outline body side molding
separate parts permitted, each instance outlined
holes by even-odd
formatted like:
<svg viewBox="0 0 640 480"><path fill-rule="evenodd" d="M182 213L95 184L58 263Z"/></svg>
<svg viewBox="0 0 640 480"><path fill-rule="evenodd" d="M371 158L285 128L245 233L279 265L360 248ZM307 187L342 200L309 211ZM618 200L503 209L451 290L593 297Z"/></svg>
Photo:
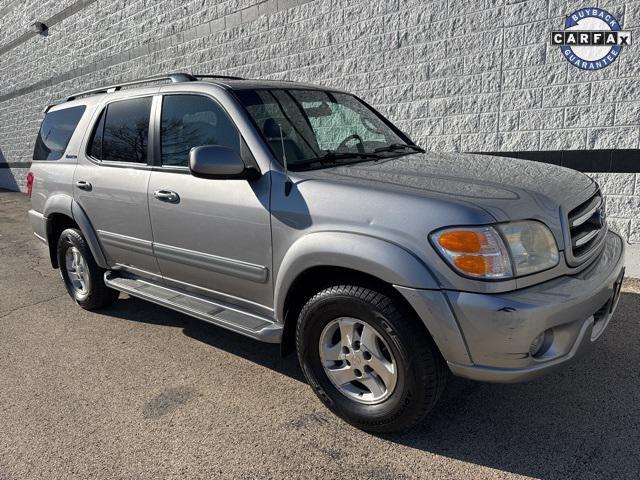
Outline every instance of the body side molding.
<svg viewBox="0 0 640 480"><path fill-rule="evenodd" d="M268 276L268 269L264 266L244 262L228 258L171 246L158 243L153 243L153 249L156 257L163 260L170 261L195 267L216 272L259 283L266 283Z"/></svg>
<svg viewBox="0 0 640 480"><path fill-rule="evenodd" d="M150 241L128 236L114 233L102 230L98 230L97 233L100 240L104 244L124 249L151 256L153 256L153 251L152 242Z"/></svg>

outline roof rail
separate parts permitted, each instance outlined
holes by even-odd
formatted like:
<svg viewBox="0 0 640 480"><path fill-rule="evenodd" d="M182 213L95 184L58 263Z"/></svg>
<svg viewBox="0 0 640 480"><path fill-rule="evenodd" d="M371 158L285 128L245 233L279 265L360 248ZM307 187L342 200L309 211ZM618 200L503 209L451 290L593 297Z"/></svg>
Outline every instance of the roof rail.
<svg viewBox="0 0 640 480"><path fill-rule="evenodd" d="M101 87L76 93L70 96L66 97L66 101L70 101L82 96L100 93L109 93L117 91L124 87L153 82L154 81L165 80L169 80L173 83L187 82L198 80L195 76L185 73L171 73L173 74L168 74L144 78L138 80L127 82Z"/></svg>
<svg viewBox="0 0 640 480"><path fill-rule="evenodd" d="M219 75L199 74L193 74L194 77L199 78L225 79L230 80L245 80L245 78L236 76Z"/></svg>
<svg viewBox="0 0 640 480"><path fill-rule="evenodd" d="M200 74L174 73L159 75L122 83L110 85L75 93L59 101L47 106L44 111L45 114L52 107L61 103L74 100L83 96L100 93L110 93L120 90L124 87L148 83L156 81L169 80L173 83L196 81L200 78L205 78L235 80L245 80L244 78L235 76Z"/></svg>

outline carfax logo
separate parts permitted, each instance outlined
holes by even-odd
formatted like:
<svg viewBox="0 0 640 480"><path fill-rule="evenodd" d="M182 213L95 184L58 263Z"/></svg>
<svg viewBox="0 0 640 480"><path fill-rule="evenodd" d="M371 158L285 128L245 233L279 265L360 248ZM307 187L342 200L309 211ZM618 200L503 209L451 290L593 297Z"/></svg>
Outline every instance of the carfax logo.
<svg viewBox="0 0 640 480"><path fill-rule="evenodd" d="M551 44L560 47L562 53L571 64L583 70L599 70L612 64L618 57L622 51L622 47L631 45L631 32L622 30L622 26L614 16L601 8L583 8L568 16L565 21L564 30L551 32Z"/></svg>

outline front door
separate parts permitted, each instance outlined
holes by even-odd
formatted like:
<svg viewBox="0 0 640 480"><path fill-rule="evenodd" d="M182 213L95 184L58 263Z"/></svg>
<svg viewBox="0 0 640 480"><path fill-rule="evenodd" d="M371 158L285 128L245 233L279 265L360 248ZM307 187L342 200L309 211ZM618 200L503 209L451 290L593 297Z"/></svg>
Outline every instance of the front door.
<svg viewBox="0 0 640 480"><path fill-rule="evenodd" d="M159 276L159 271L152 249L152 234L147 202L147 186L151 170L148 164L148 137L152 95L112 101L100 112L84 152L79 152L78 163L74 176L74 199L84 209L91 221L111 266L125 268L143 276Z"/></svg>
<svg viewBox="0 0 640 480"><path fill-rule="evenodd" d="M217 102L208 96L192 94L167 94L163 96L160 129L160 165L151 174L148 191L149 208L154 238L154 251L162 274L168 284L252 309L267 311L272 304L270 215L268 207L270 182L266 175L255 181L206 179L193 177L188 170L189 151L193 147L204 145L223 145L241 151L241 137L234 124L225 111Z"/></svg>

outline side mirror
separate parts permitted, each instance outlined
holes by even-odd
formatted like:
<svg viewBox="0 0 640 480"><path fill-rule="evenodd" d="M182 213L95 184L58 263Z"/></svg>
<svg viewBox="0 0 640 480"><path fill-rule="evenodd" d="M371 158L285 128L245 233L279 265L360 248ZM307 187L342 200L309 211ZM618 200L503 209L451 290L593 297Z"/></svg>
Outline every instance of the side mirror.
<svg viewBox="0 0 640 480"><path fill-rule="evenodd" d="M220 179L247 179L252 176L254 170L247 168L237 152L230 148L218 145L203 146L195 147L190 150L189 163L189 167L192 174L197 177Z"/></svg>

